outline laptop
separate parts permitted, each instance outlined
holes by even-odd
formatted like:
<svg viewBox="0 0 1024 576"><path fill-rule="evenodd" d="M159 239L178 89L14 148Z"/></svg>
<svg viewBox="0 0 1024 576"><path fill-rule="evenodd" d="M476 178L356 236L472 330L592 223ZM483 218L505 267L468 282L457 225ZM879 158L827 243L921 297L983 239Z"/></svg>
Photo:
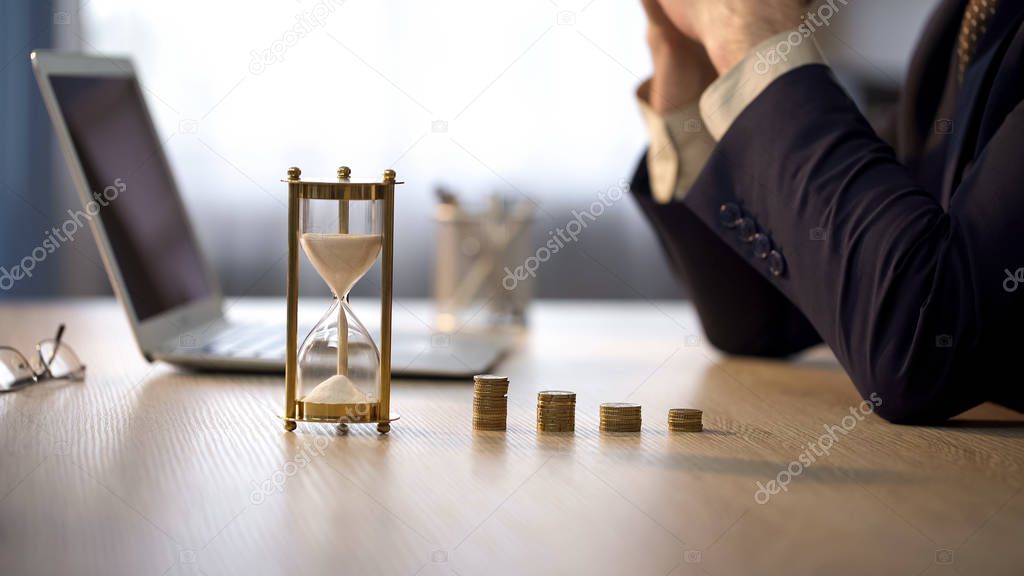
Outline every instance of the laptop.
<svg viewBox="0 0 1024 576"><path fill-rule="evenodd" d="M223 296L216 277L201 251L130 60L124 59L38 51L31 54L34 71L59 141L115 293L129 319L137 344L145 358L191 368L257 372L283 372L285 356L285 321L272 325L234 321L226 317ZM432 346L429 334L396 335L392 344L392 370L395 376L461 378L490 371L503 352L501 343L473 337L447 337L444 346Z"/></svg>

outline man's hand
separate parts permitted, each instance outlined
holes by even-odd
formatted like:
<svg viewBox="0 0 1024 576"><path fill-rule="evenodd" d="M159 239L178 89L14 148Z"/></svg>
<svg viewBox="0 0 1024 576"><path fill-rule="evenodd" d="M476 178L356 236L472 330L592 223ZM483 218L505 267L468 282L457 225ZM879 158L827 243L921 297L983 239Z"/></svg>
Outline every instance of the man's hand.
<svg viewBox="0 0 1024 576"><path fill-rule="evenodd" d="M663 115L697 101L707 86L717 78L717 74L703 46L682 33L668 17L657 0L642 0L648 19L647 39L654 65L654 72L646 99L655 112Z"/></svg>
<svg viewBox="0 0 1024 576"><path fill-rule="evenodd" d="M800 25L802 16L807 8L808 0L645 0L645 2L658 2L666 18L678 30L702 44L719 74L724 74L746 56L755 46L775 35Z"/></svg>

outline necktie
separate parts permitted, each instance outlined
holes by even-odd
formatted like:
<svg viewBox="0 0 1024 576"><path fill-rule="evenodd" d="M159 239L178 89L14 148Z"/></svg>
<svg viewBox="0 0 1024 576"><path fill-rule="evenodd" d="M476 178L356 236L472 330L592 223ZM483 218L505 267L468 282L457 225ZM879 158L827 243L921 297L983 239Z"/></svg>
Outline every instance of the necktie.
<svg viewBox="0 0 1024 576"><path fill-rule="evenodd" d="M963 82L966 71L976 54L979 45L995 13L999 0L970 0L961 27L957 49L958 67L957 71L959 82Z"/></svg>

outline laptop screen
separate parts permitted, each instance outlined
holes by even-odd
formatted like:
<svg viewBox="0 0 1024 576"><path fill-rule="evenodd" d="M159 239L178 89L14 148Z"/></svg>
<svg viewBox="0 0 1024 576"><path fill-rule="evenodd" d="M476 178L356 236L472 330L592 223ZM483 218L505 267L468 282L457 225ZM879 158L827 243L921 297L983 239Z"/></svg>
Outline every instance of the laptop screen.
<svg viewBox="0 0 1024 576"><path fill-rule="evenodd" d="M161 151L162 146L145 110L142 95L134 78L54 75L49 78L94 199L76 215L85 219L98 217L111 245L116 265L122 275L131 304L138 319L142 321L184 304L211 296L213 288L206 274L196 241L190 231L186 214Z"/></svg>

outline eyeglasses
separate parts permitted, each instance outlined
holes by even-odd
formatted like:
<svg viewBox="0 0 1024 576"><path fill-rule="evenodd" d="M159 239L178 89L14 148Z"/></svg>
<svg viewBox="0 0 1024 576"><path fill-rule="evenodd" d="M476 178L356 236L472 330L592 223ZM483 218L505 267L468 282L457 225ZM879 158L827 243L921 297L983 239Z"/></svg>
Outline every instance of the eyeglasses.
<svg viewBox="0 0 1024 576"><path fill-rule="evenodd" d="M22 353L12 347L0 346L0 393L16 390L29 385L45 381L64 379L75 381L83 379L85 368L74 351L61 340L66 327L62 323L58 328L54 338L41 341L36 345L37 358L33 364Z"/></svg>

